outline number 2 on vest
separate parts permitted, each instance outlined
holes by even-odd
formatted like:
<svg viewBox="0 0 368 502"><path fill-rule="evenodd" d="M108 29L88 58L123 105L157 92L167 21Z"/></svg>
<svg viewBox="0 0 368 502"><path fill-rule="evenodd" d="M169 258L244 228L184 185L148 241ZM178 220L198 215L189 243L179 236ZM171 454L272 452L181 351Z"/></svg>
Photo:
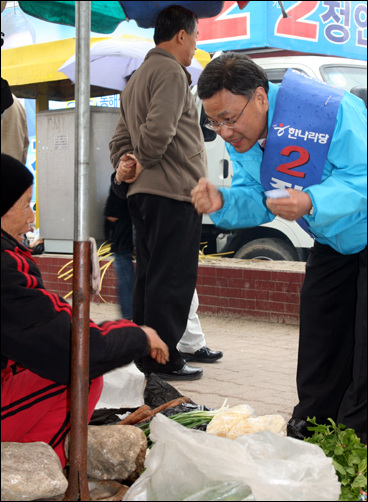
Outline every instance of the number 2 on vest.
<svg viewBox="0 0 368 502"><path fill-rule="evenodd" d="M291 171L295 168L304 165L308 163L310 158L309 152L305 149L299 146L294 145L290 145L283 148L280 153L285 156L289 157L292 152L296 152L299 153L299 158L289 162L279 165L276 170L283 173L294 177L303 178L306 176L306 173L299 171Z"/></svg>

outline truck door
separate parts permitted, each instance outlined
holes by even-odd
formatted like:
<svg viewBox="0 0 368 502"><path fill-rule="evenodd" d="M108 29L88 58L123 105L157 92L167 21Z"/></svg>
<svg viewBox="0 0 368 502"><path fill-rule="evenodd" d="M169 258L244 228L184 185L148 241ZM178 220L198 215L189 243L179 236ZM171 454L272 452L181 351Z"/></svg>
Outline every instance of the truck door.
<svg viewBox="0 0 368 502"><path fill-rule="evenodd" d="M200 112L200 124L204 137L209 167L208 177L213 184L218 187L230 187L232 177L232 173L230 159L226 149L225 143L223 139L213 131L204 127L206 117L203 106L200 104L201 109Z"/></svg>

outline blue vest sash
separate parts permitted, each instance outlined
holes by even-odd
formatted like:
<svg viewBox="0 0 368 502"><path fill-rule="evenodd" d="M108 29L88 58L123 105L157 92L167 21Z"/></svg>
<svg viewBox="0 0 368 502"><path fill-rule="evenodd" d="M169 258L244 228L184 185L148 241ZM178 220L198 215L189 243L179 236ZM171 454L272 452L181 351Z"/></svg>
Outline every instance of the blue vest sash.
<svg viewBox="0 0 368 502"><path fill-rule="evenodd" d="M334 130L339 105L345 91L341 89L337 89L290 68L285 75L277 95L276 105L268 135L261 168L261 182L265 190L280 188L291 188L301 190L307 187L321 182L323 172ZM302 217L297 223L308 232L308 225Z"/></svg>

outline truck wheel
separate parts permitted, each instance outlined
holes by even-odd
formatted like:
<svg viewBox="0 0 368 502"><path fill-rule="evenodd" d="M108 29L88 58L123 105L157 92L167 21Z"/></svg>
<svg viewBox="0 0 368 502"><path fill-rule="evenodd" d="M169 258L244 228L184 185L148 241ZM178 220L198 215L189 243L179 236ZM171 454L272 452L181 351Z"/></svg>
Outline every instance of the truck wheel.
<svg viewBox="0 0 368 502"><path fill-rule="evenodd" d="M280 239L263 238L261 239L257 239L250 242L241 247L235 254L235 258L246 259L254 259L274 261L274 260L297 261L297 254L292 247L292 246Z"/></svg>

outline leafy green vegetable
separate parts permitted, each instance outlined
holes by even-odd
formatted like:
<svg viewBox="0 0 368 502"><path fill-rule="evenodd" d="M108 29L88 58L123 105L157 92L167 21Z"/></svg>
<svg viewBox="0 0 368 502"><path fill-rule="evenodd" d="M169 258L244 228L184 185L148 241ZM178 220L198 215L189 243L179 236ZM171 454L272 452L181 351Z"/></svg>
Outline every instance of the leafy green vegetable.
<svg viewBox="0 0 368 502"><path fill-rule="evenodd" d="M354 430L349 428L342 424L337 425L331 418L327 419L332 425L322 425L316 423L316 417L306 419L314 426L308 428L308 430L314 432L312 436L303 440L321 447L326 455L332 458L333 464L340 482L341 482L341 493L339 501L352 501L365 500L363 493L367 491L367 446L361 443Z"/></svg>
<svg viewBox="0 0 368 502"><path fill-rule="evenodd" d="M208 424L219 411L219 410L204 411L198 410L193 411L180 413L166 417L179 423L187 428L193 428L204 424ZM147 438L148 444L148 448L152 447L152 443L149 439L150 429L150 422L147 422L137 426L142 429L145 434Z"/></svg>

